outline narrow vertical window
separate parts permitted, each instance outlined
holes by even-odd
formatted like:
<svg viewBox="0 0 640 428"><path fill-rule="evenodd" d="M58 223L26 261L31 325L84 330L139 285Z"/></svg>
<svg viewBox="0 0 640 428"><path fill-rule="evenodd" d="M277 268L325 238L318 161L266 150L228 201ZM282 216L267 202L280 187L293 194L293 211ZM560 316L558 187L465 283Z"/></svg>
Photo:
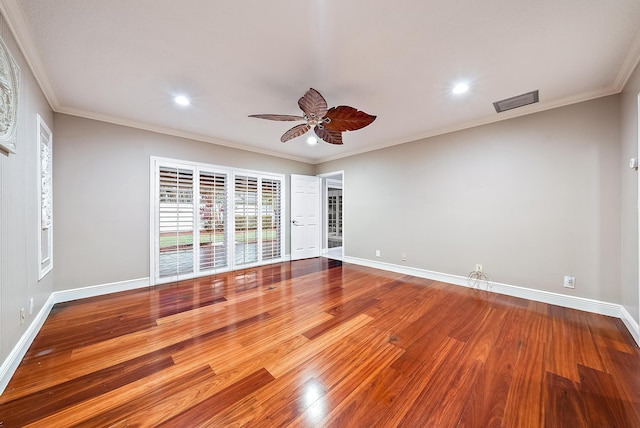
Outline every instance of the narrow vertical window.
<svg viewBox="0 0 640 428"><path fill-rule="evenodd" d="M43 278L53 267L53 208L52 204L53 200L52 175L52 133L40 115L37 115L37 124L38 136L37 140L39 156L38 171L38 192L39 200L38 225L39 231L38 236L39 280Z"/></svg>

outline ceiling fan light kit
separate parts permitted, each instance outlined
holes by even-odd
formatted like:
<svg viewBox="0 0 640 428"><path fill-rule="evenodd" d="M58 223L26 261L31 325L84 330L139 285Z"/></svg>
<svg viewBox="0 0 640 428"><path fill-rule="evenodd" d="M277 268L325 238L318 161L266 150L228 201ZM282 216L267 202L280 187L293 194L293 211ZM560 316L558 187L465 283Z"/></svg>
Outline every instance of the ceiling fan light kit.
<svg viewBox="0 0 640 428"><path fill-rule="evenodd" d="M370 115L353 107L347 106L340 106L328 108L326 100L317 90L310 88L298 101L298 105L305 115L300 116L292 115L264 114L250 115L249 117L278 121L302 121L306 122L295 126L282 135L281 141L285 142L304 134L313 128L316 136L327 143L339 145L343 144L342 137L342 132L357 130L369 125L375 120L376 116Z"/></svg>

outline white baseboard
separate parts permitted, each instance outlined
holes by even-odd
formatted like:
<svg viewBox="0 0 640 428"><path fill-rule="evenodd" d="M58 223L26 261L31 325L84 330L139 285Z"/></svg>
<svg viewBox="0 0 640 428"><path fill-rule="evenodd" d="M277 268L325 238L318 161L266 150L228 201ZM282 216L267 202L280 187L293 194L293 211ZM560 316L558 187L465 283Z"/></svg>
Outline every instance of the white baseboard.
<svg viewBox="0 0 640 428"><path fill-rule="evenodd" d="M604 315L621 318L640 346L638 325L621 305L596 300L533 289L489 281L489 291L511 296L555 305ZM442 273L433 271L358 258L347 256L342 259L346 262L418 277L468 287L467 277Z"/></svg>
<svg viewBox="0 0 640 428"><path fill-rule="evenodd" d="M6 387L25 354L41 328L55 303L58 303L146 287L150 284L148 277L55 292L51 295L6 359L0 366L0 396ZM490 291L511 296L619 318L623 321L636 342L640 347L640 327L624 307L620 305L589 299L494 282L489 282ZM416 268L380 262L347 256L343 256L345 262L452 284L468 287L469 285L466 277L448 274ZM290 260L290 255L286 255L284 260Z"/></svg>
<svg viewBox="0 0 640 428"><path fill-rule="evenodd" d="M79 299L135 289L149 286L149 278L141 278L137 279L117 282L55 292L51 294L44 305L0 367L0 395L2 394L19 365L48 316L54 304Z"/></svg>
<svg viewBox="0 0 640 428"><path fill-rule="evenodd" d="M147 287L150 286L149 277L109 283L68 290L54 292L55 303L67 302L69 301L108 294L118 292Z"/></svg>
<svg viewBox="0 0 640 428"><path fill-rule="evenodd" d="M22 336L4 361L0 367L0 395L3 393L9 382L42 326L46 320L55 302L54 297L52 293L47 300L40 311L37 314Z"/></svg>
<svg viewBox="0 0 640 428"><path fill-rule="evenodd" d="M640 346L640 328L638 323L632 317L624 306L621 306L621 315L620 317L638 345Z"/></svg>

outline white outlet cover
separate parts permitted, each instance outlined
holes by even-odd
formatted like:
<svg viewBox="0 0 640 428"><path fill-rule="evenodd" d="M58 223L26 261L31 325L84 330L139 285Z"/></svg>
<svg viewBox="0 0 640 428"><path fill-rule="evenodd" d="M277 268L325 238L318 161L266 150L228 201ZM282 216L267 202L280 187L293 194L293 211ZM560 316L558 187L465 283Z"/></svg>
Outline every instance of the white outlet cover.
<svg viewBox="0 0 640 428"><path fill-rule="evenodd" d="M575 288L575 277L571 276L565 276L564 279L564 287L567 288Z"/></svg>

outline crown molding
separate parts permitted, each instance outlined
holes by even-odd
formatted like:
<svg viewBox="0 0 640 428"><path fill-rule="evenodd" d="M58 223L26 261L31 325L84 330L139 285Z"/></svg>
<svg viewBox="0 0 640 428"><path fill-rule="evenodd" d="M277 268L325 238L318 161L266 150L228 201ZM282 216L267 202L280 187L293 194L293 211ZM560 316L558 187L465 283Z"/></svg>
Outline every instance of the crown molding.
<svg viewBox="0 0 640 428"><path fill-rule="evenodd" d="M56 90L47 75L44 66L32 37L28 23L17 0L0 0L0 10L15 38L19 48L53 111L66 114L168 135L200 141L246 151L315 165L428 138L527 115L615 94L621 92L640 61L640 29L636 34L631 43L627 54L622 62L611 86L606 88L579 94L553 101L534 104L505 112L461 123L453 126L441 128L405 137L385 143L351 151L327 157L313 158L291 155L276 151L261 149L245 144L222 140L199 134L140 122L64 106L60 102Z"/></svg>
<svg viewBox="0 0 640 428"><path fill-rule="evenodd" d="M622 62L613 83L613 87L617 89L617 92L622 92L626 84L640 61L640 28L634 38L633 38L626 56Z"/></svg>
<svg viewBox="0 0 640 428"><path fill-rule="evenodd" d="M251 152L315 165L399 145L489 124L528 115L616 94L620 92L616 87L610 87L603 89L579 94L553 101L537 103L489 116L465 122L453 126L438 129L373 146L363 148L324 158L310 158L291 155L280 152L262 149L240 143L222 140L199 134L145 123L83 110L64 107L54 108L55 112L134 128L213 144Z"/></svg>
<svg viewBox="0 0 640 428"><path fill-rule="evenodd" d="M423 133L419 134L415 134L401 139L378 145L369 147L319 159L312 163L318 164L340 159L386 148L450 133L515 118L549 110L594 99L616 94L621 91L614 87L610 87L593 91L575 95L552 101L532 104L523 107L465 122L448 127L441 128Z"/></svg>
<svg viewBox="0 0 640 428"><path fill-rule="evenodd" d="M307 158L296 156L274 151L262 149L240 143L222 140L196 133L188 132L173 128L160 126L126 119L119 117L101 114L83 110L64 107L54 110L57 113L84 118L146 131L193 140L260 154L285 159L311 164L311 160Z"/></svg>

